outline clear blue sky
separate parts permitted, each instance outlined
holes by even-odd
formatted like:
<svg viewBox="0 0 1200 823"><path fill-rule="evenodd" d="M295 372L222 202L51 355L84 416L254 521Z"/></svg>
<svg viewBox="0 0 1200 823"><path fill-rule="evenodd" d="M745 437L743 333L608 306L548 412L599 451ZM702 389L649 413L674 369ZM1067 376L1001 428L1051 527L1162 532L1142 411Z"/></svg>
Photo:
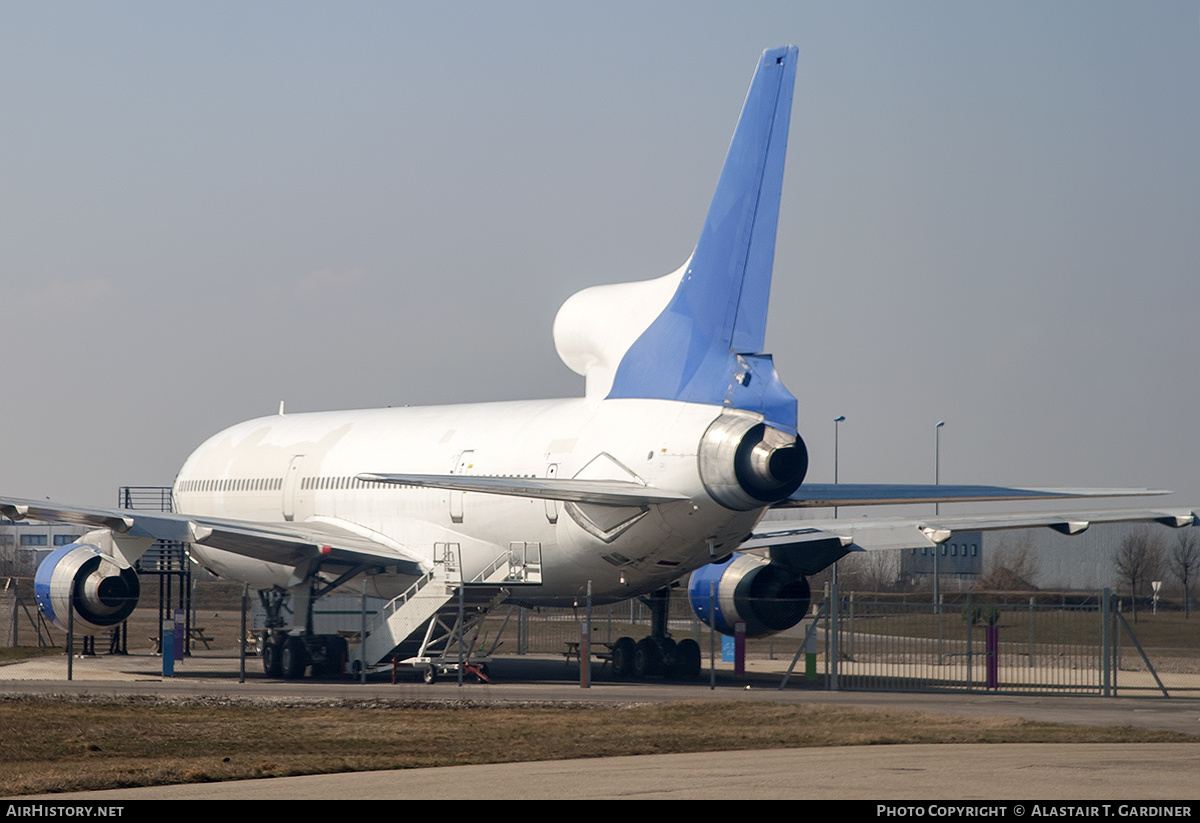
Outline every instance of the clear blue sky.
<svg viewBox="0 0 1200 823"><path fill-rule="evenodd" d="M0 348L5 360L0 491L70 502L112 504L118 484L168 484L191 448L222 427L287 405L288 411L579 395L583 383L556 359L549 330L559 303L588 284L654 277L676 268L692 249L758 53L788 41L801 48L767 346L796 396L817 482L832 480L833 418L841 414L841 480L931 482L935 422L942 419L942 480L952 482L1159 486L1179 489L1178 504L1200 503L1200 387L1195 373L1200 303L1200 6L1197 2L791 3L7 3L0 5Z"/></svg>

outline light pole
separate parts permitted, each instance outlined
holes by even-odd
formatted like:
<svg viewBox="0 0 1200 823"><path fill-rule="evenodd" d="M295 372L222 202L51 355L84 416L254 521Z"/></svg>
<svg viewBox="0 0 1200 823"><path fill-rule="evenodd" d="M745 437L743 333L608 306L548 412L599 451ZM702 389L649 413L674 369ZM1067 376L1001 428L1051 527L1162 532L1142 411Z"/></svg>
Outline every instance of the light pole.
<svg viewBox="0 0 1200 823"><path fill-rule="evenodd" d="M940 663L941 659L940 640L940 616L941 612L940 593L940 557L942 544L938 543L933 546L934 550L933 590L934 608L935 614L939 615L939 647L938 654ZM935 426L935 486L940 485L940 429L945 426L945 421L938 421ZM935 502L935 515L939 513L939 504Z"/></svg>
<svg viewBox="0 0 1200 823"><path fill-rule="evenodd" d="M830 595L831 612L830 621L832 626L840 626L840 593L838 564L836 560L832 565ZM838 433L840 423L845 421L845 415L840 415L834 419L835 427L835 450L834 473L834 484L838 484ZM838 653L837 642L838 630L834 630L831 636L831 646L830 650L833 663L832 671L834 685L836 681ZM834 506L834 518L837 519L837 507Z"/></svg>
<svg viewBox="0 0 1200 823"><path fill-rule="evenodd" d="M938 421L935 426L935 485L940 485L940 429L945 426L945 421ZM939 514L939 504L935 502L935 514Z"/></svg>
<svg viewBox="0 0 1200 823"><path fill-rule="evenodd" d="M835 427L835 450L834 473L834 484L838 485L838 442L839 424L847 419L843 414L834 419ZM834 517L836 520L838 509L836 505L834 508Z"/></svg>

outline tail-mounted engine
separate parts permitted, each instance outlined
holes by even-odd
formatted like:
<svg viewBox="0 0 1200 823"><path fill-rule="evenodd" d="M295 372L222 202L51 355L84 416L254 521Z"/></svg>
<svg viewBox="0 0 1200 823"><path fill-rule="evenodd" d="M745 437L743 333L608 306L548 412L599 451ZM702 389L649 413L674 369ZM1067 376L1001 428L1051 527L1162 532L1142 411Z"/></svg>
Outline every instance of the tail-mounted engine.
<svg viewBox="0 0 1200 823"><path fill-rule="evenodd" d="M747 637L764 636L790 628L800 622L808 612L810 604L810 588L807 579L795 569L754 556L735 553L726 561L707 565L693 572L688 586L689 600L696 616L708 626L712 615L714 628L724 634L733 635L736 622L744 622Z"/></svg>
<svg viewBox="0 0 1200 823"><path fill-rule="evenodd" d="M122 560L103 554L95 546L75 543L57 549L40 564L35 576L35 595L40 611L52 622L64 630L68 629L68 616L73 604L77 621L92 629L102 629L116 625L128 618L139 600L140 586L136 571Z"/></svg>
<svg viewBox="0 0 1200 823"><path fill-rule="evenodd" d="M700 443L698 456L701 479L712 498L727 508L739 511L745 511L785 500L799 487L807 471L808 459L806 447L801 438L764 424L755 416L736 414L723 414L709 426Z"/></svg>

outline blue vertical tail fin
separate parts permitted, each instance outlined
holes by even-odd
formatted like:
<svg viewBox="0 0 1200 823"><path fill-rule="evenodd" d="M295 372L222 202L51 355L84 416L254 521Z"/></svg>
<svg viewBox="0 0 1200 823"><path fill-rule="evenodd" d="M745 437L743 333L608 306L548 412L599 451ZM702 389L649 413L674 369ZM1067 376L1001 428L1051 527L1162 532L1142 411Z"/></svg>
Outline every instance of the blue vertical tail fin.
<svg viewBox="0 0 1200 823"><path fill-rule="evenodd" d="M796 400L779 381L769 355L761 354L763 349L782 182L798 50L793 45L764 51L756 70L697 245L672 300L626 352L617 369L609 397L670 399L725 406L762 413L769 423L795 431Z"/></svg>

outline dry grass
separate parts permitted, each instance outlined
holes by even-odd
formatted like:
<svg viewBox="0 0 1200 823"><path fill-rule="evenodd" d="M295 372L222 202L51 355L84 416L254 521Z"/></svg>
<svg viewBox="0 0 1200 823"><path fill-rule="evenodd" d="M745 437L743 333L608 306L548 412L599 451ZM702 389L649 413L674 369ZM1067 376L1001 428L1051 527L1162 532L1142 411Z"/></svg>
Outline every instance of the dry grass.
<svg viewBox="0 0 1200 823"><path fill-rule="evenodd" d="M72 702L27 698L0 699L0 795L366 770L678 752L904 743L997 742L1176 742L1197 740L1182 734L1126 728L1080 728L1000 718L962 719L899 711L761 704L689 703L613 708L463 706L452 708L396 702L346 703L331 707L304 705L264 708L212 700L170 704L138 697L116 702Z"/></svg>

